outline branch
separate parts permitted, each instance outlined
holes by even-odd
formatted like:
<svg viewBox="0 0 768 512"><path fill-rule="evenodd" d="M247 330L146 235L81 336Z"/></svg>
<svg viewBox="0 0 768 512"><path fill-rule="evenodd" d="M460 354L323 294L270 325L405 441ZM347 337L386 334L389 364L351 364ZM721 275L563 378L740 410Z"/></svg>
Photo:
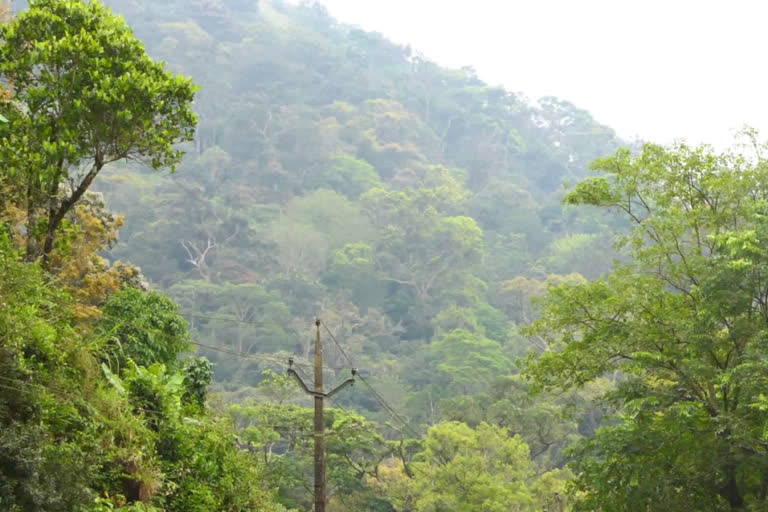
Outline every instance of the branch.
<svg viewBox="0 0 768 512"><path fill-rule="evenodd" d="M183 240L180 242L187 252L189 258L186 260L195 267L203 278L207 280L210 277L207 270L207 264L206 259L209 252L218 248L219 246L211 236L208 236L205 249L201 251L199 247L192 241Z"/></svg>
<svg viewBox="0 0 768 512"><path fill-rule="evenodd" d="M103 156L100 149L97 149L93 165L77 187L73 191L70 196L62 202L58 209L50 209L48 217L48 224L46 230L46 234L43 251L44 266L48 264L48 256L53 249L54 237L56 230L66 215L71 209L81 198L88 189L97 175L104 165Z"/></svg>

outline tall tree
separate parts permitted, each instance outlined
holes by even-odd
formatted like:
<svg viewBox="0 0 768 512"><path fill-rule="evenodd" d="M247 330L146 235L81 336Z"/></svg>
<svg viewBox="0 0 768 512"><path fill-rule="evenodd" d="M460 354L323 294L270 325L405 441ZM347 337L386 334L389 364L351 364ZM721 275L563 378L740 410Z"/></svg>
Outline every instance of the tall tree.
<svg viewBox="0 0 768 512"><path fill-rule="evenodd" d="M680 145L670 148L648 145L635 157L627 149L595 162L593 167L607 175L583 182L567 198L568 203L596 205L621 210L635 225L620 244L634 256L633 262L618 266L609 276L587 283L565 284L550 291L541 317L529 331L560 350L547 351L526 369L539 386L569 388L593 381L610 371L619 377L617 387L603 396L618 412L616 419L577 449L575 486L582 497L575 510L602 511L763 510L768 504L768 403L764 395L768 379L766 335L768 331L768 190L768 167L758 151L753 157L730 153L716 154L710 149Z"/></svg>
<svg viewBox="0 0 768 512"><path fill-rule="evenodd" d="M430 428L423 445L423 450L417 454L412 465L414 478L407 483L407 489L398 501L403 510L412 510L416 512L429 512L448 511L467 512L477 510L496 512L514 511L529 512L540 510L553 494L562 490L564 473L558 470L542 475L536 474L530 460L528 447L517 435L512 436L506 429L484 423L473 429L460 422L447 422Z"/></svg>
<svg viewBox="0 0 768 512"><path fill-rule="evenodd" d="M482 231L473 218L464 216L444 216L442 212L454 210L464 200L464 191L460 183L448 176L440 176L436 183L424 183L428 188L420 189L409 187L402 191L389 191L378 188L372 189L363 196L365 210L373 225L379 229L380 242L376 254L376 264L384 280L405 286L418 300L425 300L440 280L453 270L466 270L481 258L483 250Z"/></svg>
<svg viewBox="0 0 768 512"><path fill-rule="evenodd" d="M195 89L189 79L173 75L160 63L150 59L125 22L96 1L86 3L81 0L32 0L29 8L12 21L0 27L0 79L12 85L12 100L9 114L10 126L0 140L0 156L16 190L14 199L26 210L27 258L32 261L53 251L57 229L67 214L84 194L105 165L120 160L138 160L156 168L174 166L183 154L172 145L192 138L196 119L190 108Z"/></svg>

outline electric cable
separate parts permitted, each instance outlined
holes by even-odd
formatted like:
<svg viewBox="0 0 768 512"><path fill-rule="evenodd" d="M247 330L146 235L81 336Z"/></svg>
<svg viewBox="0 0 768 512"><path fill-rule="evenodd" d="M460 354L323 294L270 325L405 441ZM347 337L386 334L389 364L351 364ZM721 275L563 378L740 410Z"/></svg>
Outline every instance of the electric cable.
<svg viewBox="0 0 768 512"><path fill-rule="evenodd" d="M393 419L397 421L416 438L421 437L400 414L398 414L363 376L358 371L356 376L366 385L379 403L390 415ZM320 321L331 338L341 353L354 369L355 364L346 352L341 346L337 339L322 319Z"/></svg>

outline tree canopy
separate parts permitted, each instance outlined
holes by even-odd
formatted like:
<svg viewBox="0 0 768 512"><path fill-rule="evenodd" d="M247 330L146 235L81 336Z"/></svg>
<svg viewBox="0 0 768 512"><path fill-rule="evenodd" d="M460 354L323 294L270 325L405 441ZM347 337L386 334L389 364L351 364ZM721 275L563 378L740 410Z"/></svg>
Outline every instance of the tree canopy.
<svg viewBox="0 0 768 512"><path fill-rule="evenodd" d="M328 512L596 511L763 511L768 493L765 344L768 315L766 152L754 132L746 132L743 147L719 153L707 147L628 144L577 106L553 96L536 100L484 83L472 68L446 69L412 48L335 21L318 2L108 0L33 0L11 16L0 0L0 509L14 512L309 511L315 429L312 402L284 372L290 357L296 373L311 373L317 316L322 320L324 379L330 389L356 368L360 383L328 399L325 420Z"/></svg>
<svg viewBox="0 0 768 512"><path fill-rule="evenodd" d="M192 139L196 118L190 108L195 89L190 80L168 72L162 63L152 60L125 22L97 1L86 3L76 0L32 0L29 8L0 28L0 78L10 86L11 98L3 107L10 121L0 135L0 153L8 179L5 194L15 195L26 214L27 258L32 260L53 250L57 228L88 189L106 164L125 159L144 162L155 168L177 165L182 154L173 143Z"/></svg>
<svg viewBox="0 0 768 512"><path fill-rule="evenodd" d="M602 427L576 450L577 488L585 494L576 510L749 510L766 506L765 456L765 335L768 317L764 244L768 203L764 188L767 166L759 153L717 153L705 147L646 145L638 155L623 150L593 163L593 168L605 175L580 183L566 199L570 204L590 204L619 210L634 223L631 232L620 241L632 258L603 278L580 284L565 284L551 290L544 303L543 315L528 331L546 339L556 349L545 353L526 368L539 386L567 388L582 385L610 372L617 372L617 386L602 397L616 412L616 422Z"/></svg>

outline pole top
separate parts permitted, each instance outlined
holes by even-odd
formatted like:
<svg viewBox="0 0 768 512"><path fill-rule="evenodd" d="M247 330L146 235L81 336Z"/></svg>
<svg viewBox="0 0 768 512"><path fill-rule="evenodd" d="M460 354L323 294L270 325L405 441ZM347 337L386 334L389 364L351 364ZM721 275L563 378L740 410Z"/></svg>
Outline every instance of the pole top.
<svg viewBox="0 0 768 512"><path fill-rule="evenodd" d="M316 318L315 320L315 324L318 328L320 326L321 322L320 318Z"/></svg>

